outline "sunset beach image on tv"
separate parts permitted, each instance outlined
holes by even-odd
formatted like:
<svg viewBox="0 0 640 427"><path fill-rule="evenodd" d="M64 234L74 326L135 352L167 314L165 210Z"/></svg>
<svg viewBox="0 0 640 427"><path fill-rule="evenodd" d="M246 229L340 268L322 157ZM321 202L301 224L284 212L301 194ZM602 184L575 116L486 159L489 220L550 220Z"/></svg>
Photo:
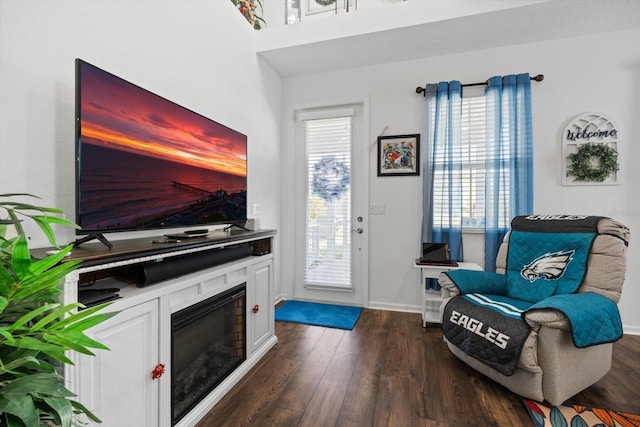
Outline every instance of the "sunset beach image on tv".
<svg viewBox="0 0 640 427"><path fill-rule="evenodd" d="M242 134L85 62L77 59L76 115L77 123L77 221L83 233L230 223L246 222L247 162L247 137Z"/></svg>

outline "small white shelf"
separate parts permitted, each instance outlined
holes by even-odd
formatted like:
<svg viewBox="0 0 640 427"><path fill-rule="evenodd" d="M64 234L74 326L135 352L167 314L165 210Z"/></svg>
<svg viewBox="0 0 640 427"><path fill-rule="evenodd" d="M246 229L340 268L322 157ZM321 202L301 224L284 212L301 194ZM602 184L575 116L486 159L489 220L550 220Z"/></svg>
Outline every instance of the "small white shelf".
<svg viewBox="0 0 640 427"><path fill-rule="evenodd" d="M425 290L424 294L423 296L425 301L432 301L441 302L443 298L442 291Z"/></svg>
<svg viewBox="0 0 640 427"><path fill-rule="evenodd" d="M443 300L449 296L448 291L443 288L439 291L427 290L425 286L425 280L428 278L437 279L442 272L447 271L460 269L473 270L482 270L482 267L475 263L459 262L457 266L435 265L413 264L421 270L421 275L420 284L422 292L422 326L426 327L427 323L441 323L440 314L440 307Z"/></svg>

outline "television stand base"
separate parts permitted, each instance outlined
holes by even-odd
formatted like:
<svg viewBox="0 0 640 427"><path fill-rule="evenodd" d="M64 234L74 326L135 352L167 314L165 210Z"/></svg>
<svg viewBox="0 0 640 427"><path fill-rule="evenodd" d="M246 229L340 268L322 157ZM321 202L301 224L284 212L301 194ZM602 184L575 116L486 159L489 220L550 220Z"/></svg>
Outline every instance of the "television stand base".
<svg viewBox="0 0 640 427"><path fill-rule="evenodd" d="M90 234L80 239L78 239L73 243L73 247L77 247L86 242L96 239L98 240L110 249L113 249L113 244L109 242L103 234L99 233L95 234Z"/></svg>
<svg viewBox="0 0 640 427"><path fill-rule="evenodd" d="M236 223L232 223L223 228L222 230L226 232L227 231L228 231L234 227L236 227L246 231L252 231L245 227Z"/></svg>

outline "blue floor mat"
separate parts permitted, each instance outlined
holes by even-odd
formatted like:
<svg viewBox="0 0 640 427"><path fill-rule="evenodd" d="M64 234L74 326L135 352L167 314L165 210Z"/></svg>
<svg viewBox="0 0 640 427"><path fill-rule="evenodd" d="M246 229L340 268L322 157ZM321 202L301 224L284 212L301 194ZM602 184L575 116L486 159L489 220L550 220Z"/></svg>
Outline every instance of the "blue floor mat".
<svg viewBox="0 0 640 427"><path fill-rule="evenodd" d="M286 302L276 309L275 314L275 320L278 321L298 323L342 329L352 330L355 325L362 311L361 307L335 305L290 300Z"/></svg>

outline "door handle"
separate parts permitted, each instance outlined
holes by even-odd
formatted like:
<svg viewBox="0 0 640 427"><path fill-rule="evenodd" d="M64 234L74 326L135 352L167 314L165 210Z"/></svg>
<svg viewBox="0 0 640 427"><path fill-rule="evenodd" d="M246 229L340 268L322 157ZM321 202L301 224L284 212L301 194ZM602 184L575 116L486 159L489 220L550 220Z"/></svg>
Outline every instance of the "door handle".
<svg viewBox="0 0 640 427"><path fill-rule="evenodd" d="M357 232L355 233L361 234L363 233L363 229L362 228L358 228L356 229L352 229L352 231Z"/></svg>

